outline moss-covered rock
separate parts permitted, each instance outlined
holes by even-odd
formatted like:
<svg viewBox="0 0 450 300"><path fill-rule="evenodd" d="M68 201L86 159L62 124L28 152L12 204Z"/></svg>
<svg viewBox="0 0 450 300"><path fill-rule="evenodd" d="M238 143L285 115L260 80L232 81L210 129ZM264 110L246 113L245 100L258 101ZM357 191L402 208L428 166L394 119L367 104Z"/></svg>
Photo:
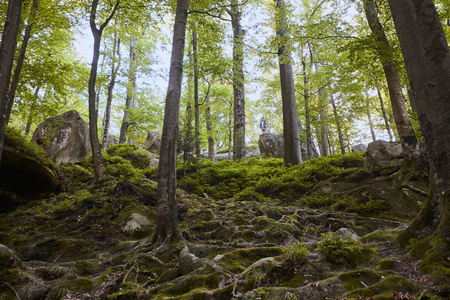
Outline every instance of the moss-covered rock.
<svg viewBox="0 0 450 300"><path fill-rule="evenodd" d="M396 275L391 275L372 285L364 288L357 289L347 294L348 297L359 297L366 298L373 297L373 299L394 299L393 294L395 292L411 293L416 291L414 284L412 284L410 280L404 277Z"/></svg>
<svg viewBox="0 0 450 300"><path fill-rule="evenodd" d="M218 264L225 269L233 273L238 273L243 271L253 263L263 258L278 256L283 254L282 249L277 247L261 247L257 248L239 249L225 254L218 259Z"/></svg>

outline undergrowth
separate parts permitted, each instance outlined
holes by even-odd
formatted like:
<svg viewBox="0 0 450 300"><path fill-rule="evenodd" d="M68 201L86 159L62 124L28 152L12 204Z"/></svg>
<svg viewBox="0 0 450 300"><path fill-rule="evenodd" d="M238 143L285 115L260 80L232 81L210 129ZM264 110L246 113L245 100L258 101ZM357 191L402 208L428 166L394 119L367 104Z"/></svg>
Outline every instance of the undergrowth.
<svg viewBox="0 0 450 300"><path fill-rule="evenodd" d="M202 161L197 164L191 164L187 166L187 175L179 180L179 186L188 192L203 196L207 195L215 199L231 198L238 201L245 200L259 201L263 202L268 198L276 197L285 200L293 200L298 198L319 182L332 178L350 169L356 169L364 166L364 157L359 153L352 153L345 155L331 155L310 160L301 165L285 167L282 160L274 158L266 159L251 158L242 162L228 161L228 160L215 163L208 161Z"/></svg>

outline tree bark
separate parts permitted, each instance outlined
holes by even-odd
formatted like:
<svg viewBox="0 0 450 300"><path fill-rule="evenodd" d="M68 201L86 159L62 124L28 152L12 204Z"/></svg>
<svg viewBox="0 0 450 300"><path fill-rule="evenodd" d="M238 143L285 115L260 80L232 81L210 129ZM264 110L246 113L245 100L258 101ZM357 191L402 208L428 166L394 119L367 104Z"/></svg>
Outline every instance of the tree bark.
<svg viewBox="0 0 450 300"><path fill-rule="evenodd" d="M231 10L228 12L232 20L233 36L233 83L234 105L234 117L233 140L233 160L240 160L245 158L245 109L244 62L243 63L244 55L244 46L243 42L244 36L244 32L241 25L241 13L237 0L231 0Z"/></svg>
<svg viewBox="0 0 450 300"><path fill-rule="evenodd" d="M117 0L115 5L111 13L104 23L97 28L95 21L97 10L98 0L93 0L90 16L90 27L94 38L93 61L92 59L91 69L88 86L89 94L89 128L91 147L93 157L94 169L94 182L98 182L105 172L105 168L98 136L98 128L97 124L98 116L98 111L96 107L96 94L95 89L98 67L98 62L99 58L101 37L104 29L112 18L117 10L120 0Z"/></svg>
<svg viewBox="0 0 450 300"><path fill-rule="evenodd" d="M195 147L196 159L200 159L201 152L200 141L200 117L199 106L200 108L199 99L199 89L198 54L198 45L197 34L194 30L193 35L192 43L193 47L193 55L194 63L193 67L194 71L194 108L195 130Z"/></svg>
<svg viewBox="0 0 450 300"><path fill-rule="evenodd" d="M29 39L30 39L35 15L37 9L39 4L39 0L34 0L31 9L28 20L28 24L26 27L24 35L17 60L16 65L10 87L7 111L7 117L6 124L9 124L9 120L14 102L16 92L21 72L25 58L26 51Z"/></svg>
<svg viewBox="0 0 450 300"><path fill-rule="evenodd" d="M305 60L302 60L303 69L304 77L304 98L305 118L306 140L307 157L306 160L312 159L317 152L314 145L312 136L311 127L310 114L309 101L310 95L309 97L309 92L307 87L309 82L309 77L308 73L306 69L306 57ZM313 55L311 50L310 52L310 70L313 65Z"/></svg>
<svg viewBox="0 0 450 300"><path fill-rule="evenodd" d="M298 125L294 83L291 59L289 50L286 50L286 39L288 38L286 32L287 21L285 15L285 0L277 0L277 36L280 40L280 45L278 51L278 55L282 96L283 122L284 152L284 164L287 165L289 164L294 165L302 164L302 162Z"/></svg>
<svg viewBox="0 0 450 300"><path fill-rule="evenodd" d="M20 24L20 20L22 7L22 0L10 0L8 5L6 18L4 28L3 26L2 40L0 46L0 164L4 145L5 130L7 116L7 108L9 100L9 89L16 45L16 40Z"/></svg>
<svg viewBox="0 0 450 300"><path fill-rule="evenodd" d="M450 52L444 32L432 0L389 0L389 4L400 43L410 83L412 94L416 106L429 160L430 172L430 194L420 214L400 237L400 240L408 241L412 235L427 236L433 234L434 239L433 246L435 252L449 258L450 252L450 127Z"/></svg>
<svg viewBox="0 0 450 300"><path fill-rule="evenodd" d="M206 108L206 126L208 137L208 159L212 161L214 160L215 156L215 143L213 135L212 119L211 108L209 98L207 98L205 104L206 102L207 107Z"/></svg>
<svg viewBox="0 0 450 300"><path fill-rule="evenodd" d="M157 223L153 240L155 242L163 243L169 239L182 239L178 226L177 200L176 197L176 174L177 142L179 111L181 92L185 40L186 26L188 14L189 0L178 0L174 28L171 62L168 87L166 99L163 129L161 141L161 152L158 170L157 205Z"/></svg>
<svg viewBox="0 0 450 300"><path fill-rule="evenodd" d="M106 150L108 146L108 140L110 123L111 109L114 88L116 80L117 73L120 65L120 39L117 38L117 32L114 33L113 51L111 71L111 76L110 81L108 85L108 94L106 106L105 110L104 125L103 135L102 142L102 148ZM118 57L117 67L115 61L116 59L116 53Z"/></svg>
<svg viewBox="0 0 450 300"><path fill-rule="evenodd" d="M380 106L382 111L383 117L385 124L385 126L389 136L389 141L392 142L393 142L393 136L391 132L391 128L390 127L389 122L384 105L384 102L381 93L381 92L377 87L377 92L380 102Z"/></svg>
<svg viewBox="0 0 450 300"><path fill-rule="evenodd" d="M372 119L370 107L370 103L369 96L367 89L366 89L365 93L366 103L366 112L368 120L371 136L373 141L377 140L376 139L376 135L374 129L374 125Z"/></svg>
<svg viewBox="0 0 450 300"><path fill-rule="evenodd" d="M320 87L318 92L319 96L319 100L322 107L321 107L319 116L320 118L320 133L321 147L320 149L321 155L325 157L329 155L329 145L328 141L327 132L326 120L325 107L324 109L325 103L323 93L323 87Z"/></svg>
<svg viewBox="0 0 450 300"><path fill-rule="evenodd" d="M119 144L122 144L126 143L127 132L130 125L130 115L129 111L133 105L133 101L136 85L136 58L135 49L136 39L132 38L130 42L129 63L129 69L127 89L126 100L124 114L122 121L119 139Z"/></svg>
<svg viewBox="0 0 450 300"><path fill-rule="evenodd" d="M336 124L338 132L339 144L340 144L341 154L345 154L346 153L345 149L344 142L341 125L339 118L335 101L332 95L331 97L331 101Z"/></svg>
<svg viewBox="0 0 450 300"><path fill-rule="evenodd" d="M379 21L374 0L364 0L364 7L367 20L372 31L375 36L379 46L376 49L380 57L388 86L390 98L395 121L402 146L403 152L405 159L406 165L413 163L420 163L421 157L416 137L407 111L399 75L393 59L392 49L388 41L381 24Z"/></svg>

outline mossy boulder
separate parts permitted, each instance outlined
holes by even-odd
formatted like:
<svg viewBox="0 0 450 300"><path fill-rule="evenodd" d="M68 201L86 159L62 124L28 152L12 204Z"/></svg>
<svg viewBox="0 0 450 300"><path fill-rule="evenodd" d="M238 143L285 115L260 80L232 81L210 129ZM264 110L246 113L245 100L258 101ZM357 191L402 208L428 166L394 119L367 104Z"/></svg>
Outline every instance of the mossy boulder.
<svg viewBox="0 0 450 300"><path fill-rule="evenodd" d="M217 257L218 263L221 267L233 273L243 272L245 269L255 262L263 258L278 256L283 254L282 249L277 247L261 247L257 248L240 249L236 250Z"/></svg>
<svg viewBox="0 0 450 300"><path fill-rule="evenodd" d="M359 297L365 299L372 297L374 299L394 299L393 294L394 292L411 293L416 291L414 284L408 279L404 277L397 275L391 275L372 285L363 288L357 289L347 294L348 297Z"/></svg>
<svg viewBox="0 0 450 300"><path fill-rule="evenodd" d="M7 212L28 201L42 198L56 191L58 187L58 179L56 173L48 167L36 159L21 153L8 149L4 149L0 169L0 188L5 191L0 193L0 212Z"/></svg>

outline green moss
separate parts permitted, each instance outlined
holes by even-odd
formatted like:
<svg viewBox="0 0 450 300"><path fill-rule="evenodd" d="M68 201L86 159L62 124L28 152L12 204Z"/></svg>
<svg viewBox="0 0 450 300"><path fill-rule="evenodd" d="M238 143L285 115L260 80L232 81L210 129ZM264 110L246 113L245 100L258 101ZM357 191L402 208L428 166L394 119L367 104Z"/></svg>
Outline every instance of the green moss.
<svg viewBox="0 0 450 300"><path fill-rule="evenodd" d="M350 291L355 289L364 287L364 285L371 285L377 282L382 278L380 273L370 269L361 269L341 274L339 277L347 291Z"/></svg>
<svg viewBox="0 0 450 300"><path fill-rule="evenodd" d="M373 257L377 256L377 252L367 245L363 245L359 242L353 241L345 241L341 239L341 236L337 235L323 235L324 239L320 242L318 244L317 250L325 256L326 261L335 264L342 264L348 266L346 267L354 268L363 263L369 262Z"/></svg>
<svg viewBox="0 0 450 300"><path fill-rule="evenodd" d="M80 261L76 261L74 265L76 269L77 274L84 276L87 275L91 275L99 273L103 271L104 267L101 261L97 260L82 260Z"/></svg>
<svg viewBox="0 0 450 300"><path fill-rule="evenodd" d="M223 256L218 263L221 266L225 269L233 273L238 273L243 271L249 266L256 261L262 258L278 256L284 253L283 252L282 249L277 247L261 247L257 248L239 249L223 255Z"/></svg>
<svg viewBox="0 0 450 300"><path fill-rule="evenodd" d="M395 269L395 262L391 259L382 259L377 262L376 267L380 270L391 270Z"/></svg>
<svg viewBox="0 0 450 300"><path fill-rule="evenodd" d="M383 279L379 282L371 286L355 290L348 294L349 297L372 297L376 296L378 297L373 299L386 299L385 297L389 297L388 299L393 299L392 296L393 292L403 292L410 293L415 292L415 288L413 284L407 278L400 276L396 275L392 275Z"/></svg>
<svg viewBox="0 0 450 300"><path fill-rule="evenodd" d="M450 263L448 257L447 259L440 255L435 253L433 248L427 252L425 257L422 261L420 265L420 269L424 272L430 275L432 282L436 285L444 285L448 288L450 288Z"/></svg>
<svg viewBox="0 0 450 300"><path fill-rule="evenodd" d="M404 229L393 229L391 230L377 230L370 233L366 235L361 238L361 242L365 243L372 242L381 242L394 241L397 237L402 231Z"/></svg>
<svg viewBox="0 0 450 300"><path fill-rule="evenodd" d="M87 293L93 290L94 285L92 280L85 278L77 278L73 279L65 280L53 286L48 296L48 299L58 299L63 297L64 295L72 293L78 293L82 292Z"/></svg>

